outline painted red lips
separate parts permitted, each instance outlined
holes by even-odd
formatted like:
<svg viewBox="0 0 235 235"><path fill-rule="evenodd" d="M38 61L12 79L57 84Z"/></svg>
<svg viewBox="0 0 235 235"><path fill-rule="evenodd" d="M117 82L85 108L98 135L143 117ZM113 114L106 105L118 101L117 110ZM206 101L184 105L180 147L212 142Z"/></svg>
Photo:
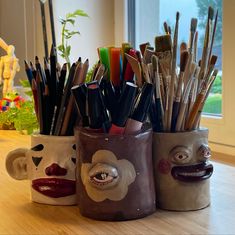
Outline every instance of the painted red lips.
<svg viewBox="0 0 235 235"><path fill-rule="evenodd" d="M75 194L76 190L76 184L74 180L61 179L55 178L41 178L32 181L32 187L38 192L44 195L49 197L56 198L68 196Z"/></svg>

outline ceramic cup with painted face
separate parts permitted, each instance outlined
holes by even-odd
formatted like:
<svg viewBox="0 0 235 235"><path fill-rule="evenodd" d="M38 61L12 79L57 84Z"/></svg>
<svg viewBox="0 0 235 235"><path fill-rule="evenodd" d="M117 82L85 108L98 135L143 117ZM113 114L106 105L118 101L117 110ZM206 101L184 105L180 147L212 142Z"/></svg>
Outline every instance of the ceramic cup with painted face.
<svg viewBox="0 0 235 235"><path fill-rule="evenodd" d="M82 215L95 219L102 220L125 220L139 218L146 216L154 212L156 207L155 200L155 192L152 162L152 131L149 129L137 135L113 135L98 133L92 133L82 130L76 129L76 141L79 151L78 177L77 186L79 192L78 196L79 200L78 204Z"/></svg>
<svg viewBox="0 0 235 235"><path fill-rule="evenodd" d="M157 201L157 206L163 209L182 211L195 210L207 207L210 203L210 195L209 178L211 177L213 170L213 166L208 162L211 154L208 144L208 129L202 129L189 132L169 133L153 133L153 154L155 173L155 177Z"/></svg>
<svg viewBox="0 0 235 235"><path fill-rule="evenodd" d="M58 136L36 135L31 135L31 149L20 148L9 152L6 158L6 168L10 176L18 180L29 179L31 182L31 195L32 201L40 203L55 205L72 205L77 203L76 196L76 192L75 171L76 163L75 138L72 136Z"/></svg>

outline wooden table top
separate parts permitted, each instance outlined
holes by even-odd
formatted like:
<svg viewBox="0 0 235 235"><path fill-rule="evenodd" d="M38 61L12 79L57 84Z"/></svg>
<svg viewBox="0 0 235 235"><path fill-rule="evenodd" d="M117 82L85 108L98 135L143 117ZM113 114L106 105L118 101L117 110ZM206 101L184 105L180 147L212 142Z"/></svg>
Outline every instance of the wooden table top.
<svg viewBox="0 0 235 235"><path fill-rule="evenodd" d="M214 173L211 179L211 206L202 210L190 212L171 212L158 209L154 214L145 218L137 220L121 222L105 222L93 220L80 216L78 206L52 206L39 204L30 202L30 198L29 181L17 181L11 178L7 173L5 169L5 158L7 153L12 150L19 147L29 147L30 141L30 137L26 135L21 135L14 131L0 131L0 230L0 234L57 234L61 235L72 234L129 234L149 234L147 235L156 234L235 234L235 169L234 167L214 162Z"/></svg>

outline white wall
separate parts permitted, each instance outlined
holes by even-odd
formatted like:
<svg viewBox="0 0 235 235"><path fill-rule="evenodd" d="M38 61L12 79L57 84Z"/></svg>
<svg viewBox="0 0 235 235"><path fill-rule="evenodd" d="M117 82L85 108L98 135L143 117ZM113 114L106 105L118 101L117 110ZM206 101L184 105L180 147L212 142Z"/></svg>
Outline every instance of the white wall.
<svg viewBox="0 0 235 235"><path fill-rule="evenodd" d="M98 59L97 48L103 46L109 46L114 45L114 1L112 0L54 0L54 13L57 45L61 42L60 35L61 29L61 25L59 22L60 17L65 17L66 13L72 12L77 9L81 9L85 11L89 16L89 18L85 17L78 17L75 29L78 28L81 34L82 35L74 36L69 42L72 47L71 56L71 60L72 62L77 60L80 55L84 61L87 58L89 58L90 64L94 64Z"/></svg>
<svg viewBox="0 0 235 235"><path fill-rule="evenodd" d="M14 45L16 49L15 52L16 56L19 57L25 58L27 53L26 48L27 46L25 42L26 42L26 32L24 27L25 15L25 11L24 0L18 0L18 4L16 4L15 0L0 0L0 37L8 44ZM24 69L24 61L22 60L20 61L21 71L15 75L19 79L15 79L15 84L18 84L18 80L24 78L25 73L23 67ZM0 56L2 56L6 54L6 52L1 49L0 52Z"/></svg>
<svg viewBox="0 0 235 235"><path fill-rule="evenodd" d="M71 62L76 61L80 55L84 61L87 58L89 58L91 67L98 59L97 48L101 46L110 46L115 44L114 27L114 0L53 0L54 10L54 16L57 44L58 46L61 41L61 25L59 21L59 17L65 17L66 14L74 11L77 9L83 9L90 17L78 17L74 30L79 29L82 35L77 35L68 42L72 45L71 56ZM4 38L7 42L15 45L16 49L16 55L20 60L21 68L21 72L16 74L15 84L19 84L18 79L27 79L24 70L24 60L33 61L36 54L42 60L45 55L44 50L42 31L41 14L39 0L0 0L0 36ZM51 36L48 5L47 1L45 5L46 11L48 45L50 49L51 43ZM6 53L1 50L0 49L0 56ZM59 58L60 63L64 63L63 59Z"/></svg>

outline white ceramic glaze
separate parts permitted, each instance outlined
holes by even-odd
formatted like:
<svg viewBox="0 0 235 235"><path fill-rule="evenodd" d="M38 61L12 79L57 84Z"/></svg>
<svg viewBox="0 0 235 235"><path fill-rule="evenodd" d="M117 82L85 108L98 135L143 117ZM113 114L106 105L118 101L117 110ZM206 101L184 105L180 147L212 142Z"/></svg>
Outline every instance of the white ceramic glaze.
<svg viewBox="0 0 235 235"><path fill-rule="evenodd" d="M31 140L31 149L22 149L22 148L11 151L7 156L6 161L6 168L10 176L18 180L27 179L31 181L31 195L32 201L40 203L55 205L71 205L76 204L76 191L75 172L76 162L75 139L73 136L58 136L36 135L32 135Z"/></svg>

